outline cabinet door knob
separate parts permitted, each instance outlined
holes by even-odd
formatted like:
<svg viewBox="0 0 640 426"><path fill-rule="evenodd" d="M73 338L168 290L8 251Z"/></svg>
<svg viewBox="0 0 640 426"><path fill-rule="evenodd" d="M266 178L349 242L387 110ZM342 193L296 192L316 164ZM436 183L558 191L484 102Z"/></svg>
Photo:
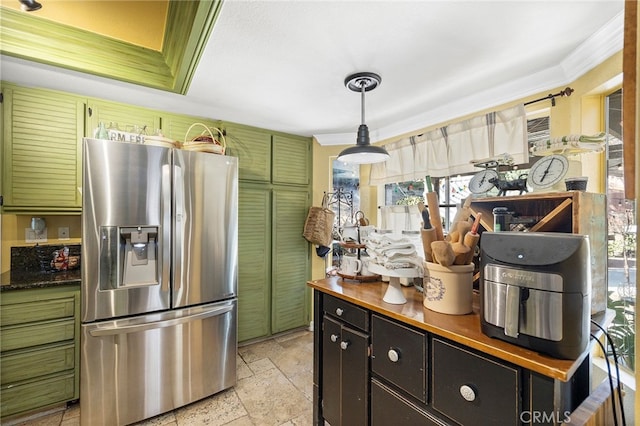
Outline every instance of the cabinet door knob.
<svg viewBox="0 0 640 426"><path fill-rule="evenodd" d="M473 388L467 385L462 385L460 388L460 393L463 398L467 401L471 402L475 400L476 396L476 394Z"/></svg>
<svg viewBox="0 0 640 426"><path fill-rule="evenodd" d="M348 347L350 343L348 342L350 341L342 341L340 344L341 349L346 350Z"/></svg>
<svg viewBox="0 0 640 426"><path fill-rule="evenodd" d="M342 308L336 308L336 311L335 311L338 316L342 316L343 312L344 312Z"/></svg>
<svg viewBox="0 0 640 426"><path fill-rule="evenodd" d="M338 340L339 336L335 334L333 334L330 336L330 340L335 343Z"/></svg>
<svg viewBox="0 0 640 426"><path fill-rule="evenodd" d="M398 362L400 356L399 352L393 349L390 349L388 352L388 357L391 362Z"/></svg>

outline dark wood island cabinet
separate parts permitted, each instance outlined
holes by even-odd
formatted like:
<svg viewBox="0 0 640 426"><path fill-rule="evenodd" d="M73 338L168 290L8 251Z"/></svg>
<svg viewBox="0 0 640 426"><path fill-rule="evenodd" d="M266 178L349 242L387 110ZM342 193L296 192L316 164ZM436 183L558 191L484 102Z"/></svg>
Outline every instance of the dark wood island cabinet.
<svg viewBox="0 0 640 426"><path fill-rule="evenodd" d="M388 284L381 282L358 283L338 278L329 278L307 282L314 291L314 425L349 425L486 425L559 424L569 420L570 415L591 392L591 359L589 349L576 360L557 359L488 337L481 332L478 306L475 302L473 314L457 316L437 313L424 308L422 294L413 287L403 287L408 303L401 305L388 304L382 300Z"/></svg>

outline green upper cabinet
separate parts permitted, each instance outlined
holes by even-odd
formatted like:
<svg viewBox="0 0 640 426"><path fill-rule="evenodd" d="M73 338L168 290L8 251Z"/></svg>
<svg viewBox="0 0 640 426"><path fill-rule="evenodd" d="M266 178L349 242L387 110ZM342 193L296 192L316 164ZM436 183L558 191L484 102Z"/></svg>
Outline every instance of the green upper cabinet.
<svg viewBox="0 0 640 426"><path fill-rule="evenodd" d="M271 133L265 130L229 123L224 123L223 128L226 134L227 154L239 158L239 179L244 180L262 182L270 182L271 178Z"/></svg>
<svg viewBox="0 0 640 426"><path fill-rule="evenodd" d="M3 211L25 212L30 211L61 211L72 212L81 210L81 146L80 141L83 135L85 111L85 103L82 98L53 91L20 87L3 83L2 134L2 183Z"/></svg>
<svg viewBox="0 0 640 426"><path fill-rule="evenodd" d="M126 104L92 99L88 105L88 116L86 134L87 137L93 137L95 130L101 122L107 127L111 124L116 125L120 131L127 132L144 132L151 135L161 126L161 117L159 112L154 110L138 107L131 106Z"/></svg>
<svg viewBox="0 0 640 426"><path fill-rule="evenodd" d="M310 185L310 168L311 155L310 157L311 143L310 138L291 136L274 135L272 149L273 163L272 182L282 184Z"/></svg>
<svg viewBox="0 0 640 426"><path fill-rule="evenodd" d="M216 121L205 119L201 119L191 116L175 114L162 114L161 127L164 136L176 141L185 142L190 140L202 134L211 135L218 140L222 138L217 130L220 124Z"/></svg>

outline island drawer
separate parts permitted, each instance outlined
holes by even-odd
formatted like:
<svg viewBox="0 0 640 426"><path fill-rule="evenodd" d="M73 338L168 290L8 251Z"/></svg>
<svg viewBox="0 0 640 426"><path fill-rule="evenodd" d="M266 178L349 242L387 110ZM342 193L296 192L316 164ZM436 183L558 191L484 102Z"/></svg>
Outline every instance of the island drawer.
<svg viewBox="0 0 640 426"><path fill-rule="evenodd" d="M520 400L521 390L519 370L503 363L499 363L486 356L480 355L441 339L433 338L432 345L432 407L461 424L476 424L480 418L485 424L508 425L519 425Z"/></svg>
<svg viewBox="0 0 640 426"><path fill-rule="evenodd" d="M446 424L417 405L409 401L401 395L389 387L372 378L371 385L371 426L402 425L444 425Z"/></svg>
<svg viewBox="0 0 640 426"><path fill-rule="evenodd" d="M324 308L324 312L329 315L334 317L364 331L369 331L369 318L368 311L357 306L351 303L329 295L323 295Z"/></svg>
<svg viewBox="0 0 640 426"><path fill-rule="evenodd" d="M427 403L427 339L426 332L413 329L373 313L371 322L372 356L372 372L411 395L423 403Z"/></svg>

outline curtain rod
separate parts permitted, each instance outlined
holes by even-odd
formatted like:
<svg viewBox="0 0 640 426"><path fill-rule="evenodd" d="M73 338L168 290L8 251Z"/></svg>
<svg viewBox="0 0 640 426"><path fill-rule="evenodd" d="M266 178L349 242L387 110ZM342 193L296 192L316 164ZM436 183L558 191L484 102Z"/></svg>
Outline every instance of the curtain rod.
<svg viewBox="0 0 640 426"><path fill-rule="evenodd" d="M566 96L570 96L573 91L575 90L569 87L566 87L565 89L555 94L550 94L545 97L524 103L525 106L531 104L546 100L551 99L552 105L553 106L555 106L555 97L559 96L561 97Z"/></svg>

